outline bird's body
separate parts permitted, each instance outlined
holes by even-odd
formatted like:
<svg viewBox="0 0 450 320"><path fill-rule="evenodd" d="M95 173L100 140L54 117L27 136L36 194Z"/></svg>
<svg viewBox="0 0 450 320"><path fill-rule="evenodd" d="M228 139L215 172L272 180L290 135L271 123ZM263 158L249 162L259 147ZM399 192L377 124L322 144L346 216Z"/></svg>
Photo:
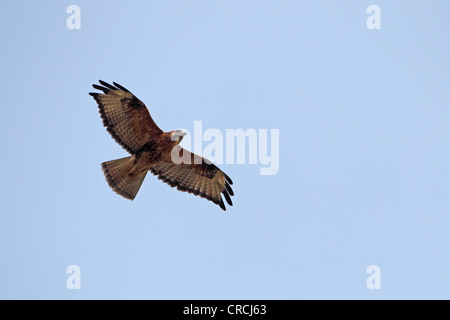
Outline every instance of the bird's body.
<svg viewBox="0 0 450 320"><path fill-rule="evenodd" d="M135 96L125 88L113 82L114 86L100 80L101 86L93 84L94 88L103 91L103 94L97 93L89 93L97 101L104 126L111 135L132 156L102 163L102 168L109 185L118 194L128 199L133 200L137 194L144 179L149 171L165 182L181 191L185 191L208 199L226 210L221 195L225 197L228 204L232 205L231 198L234 194L230 186L232 182L230 178L217 167L209 161L178 146L185 134L182 130L164 132L157 126L151 117L146 106ZM182 155L191 161L180 163L173 161L173 154Z"/></svg>

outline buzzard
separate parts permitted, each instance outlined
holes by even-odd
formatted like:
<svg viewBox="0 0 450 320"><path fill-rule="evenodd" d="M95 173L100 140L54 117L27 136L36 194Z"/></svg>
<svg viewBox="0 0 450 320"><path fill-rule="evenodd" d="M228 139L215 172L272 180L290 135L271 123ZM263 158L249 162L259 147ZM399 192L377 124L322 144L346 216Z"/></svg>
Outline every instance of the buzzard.
<svg viewBox="0 0 450 320"><path fill-rule="evenodd" d="M157 176L161 180L181 191L187 192L206 199L220 206L221 209L226 210L222 196L223 195L227 203L232 206L231 198L234 194L231 187L232 181L226 174L208 160L184 149L178 145L186 133L181 130L166 132L162 131L153 120L145 104L127 89L115 82L111 85L99 79L101 85L93 84L94 88L104 93L89 93L97 103L103 124L111 135L131 156L102 163L102 169L109 185L116 193L130 200L135 198L148 171ZM172 154L177 154L191 160L179 163L173 160Z"/></svg>

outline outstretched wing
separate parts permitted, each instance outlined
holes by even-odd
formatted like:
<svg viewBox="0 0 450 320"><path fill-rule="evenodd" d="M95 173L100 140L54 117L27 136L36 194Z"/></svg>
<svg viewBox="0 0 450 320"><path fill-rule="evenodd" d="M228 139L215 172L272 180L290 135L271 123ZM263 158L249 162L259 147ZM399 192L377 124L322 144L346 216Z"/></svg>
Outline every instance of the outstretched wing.
<svg viewBox="0 0 450 320"><path fill-rule="evenodd" d="M194 194L211 201L220 206L225 212L226 210L222 197L222 194L230 206L232 206L231 196L235 195L230 185L233 184L232 180L222 171L218 167L211 163L206 159L192 153L180 147L180 151L185 155L188 154L191 159L190 163L184 163L176 164L170 160L161 160L149 170L160 179L168 184L172 187L177 187L178 190Z"/></svg>
<svg viewBox="0 0 450 320"><path fill-rule="evenodd" d="M155 123L151 117L149 111L142 101L141 101L124 87L114 82L114 86L100 80L99 81L102 86L93 84L94 88L102 91L104 93L89 93L97 101L103 123L107 130L116 141L126 150L130 153L134 154L153 138L164 133Z"/></svg>

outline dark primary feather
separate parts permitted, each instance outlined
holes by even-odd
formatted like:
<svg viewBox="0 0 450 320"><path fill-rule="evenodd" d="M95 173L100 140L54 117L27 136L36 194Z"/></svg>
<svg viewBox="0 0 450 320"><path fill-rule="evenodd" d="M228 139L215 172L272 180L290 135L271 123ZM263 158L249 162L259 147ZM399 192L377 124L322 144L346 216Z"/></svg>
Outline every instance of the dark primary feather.
<svg viewBox="0 0 450 320"><path fill-rule="evenodd" d="M230 186L231 185L227 182L226 184L225 182L225 186L228 192L231 196L234 196L234 193ZM226 176L225 173L224 175Z"/></svg>
<svg viewBox="0 0 450 320"><path fill-rule="evenodd" d="M99 80L99 83L105 87L110 89L112 90L116 90L119 89L113 86L108 83L104 82L106 81Z"/></svg>
<svg viewBox="0 0 450 320"><path fill-rule="evenodd" d="M222 194L224 195L227 202L231 207L233 205L231 200L230 196L226 190L221 192L223 193Z"/></svg>
<svg viewBox="0 0 450 320"><path fill-rule="evenodd" d="M224 175L229 184L232 185L233 183L230 177L224 173Z"/></svg>
<svg viewBox="0 0 450 320"><path fill-rule="evenodd" d="M100 90L106 94L110 91L113 90L120 90L126 92L130 92L129 90L119 84L115 82L113 82L114 86L104 81L100 80L99 81L99 82L102 86L95 84L92 85L94 88ZM91 92L90 94L92 95Z"/></svg>
<svg viewBox="0 0 450 320"><path fill-rule="evenodd" d="M119 84L115 82L113 82L114 86L115 86L121 90L126 92L130 92L129 90Z"/></svg>
<svg viewBox="0 0 450 320"><path fill-rule="evenodd" d="M96 84L91 85L94 86L92 87L101 91L106 94L110 91L111 91L111 90L104 87L100 86Z"/></svg>

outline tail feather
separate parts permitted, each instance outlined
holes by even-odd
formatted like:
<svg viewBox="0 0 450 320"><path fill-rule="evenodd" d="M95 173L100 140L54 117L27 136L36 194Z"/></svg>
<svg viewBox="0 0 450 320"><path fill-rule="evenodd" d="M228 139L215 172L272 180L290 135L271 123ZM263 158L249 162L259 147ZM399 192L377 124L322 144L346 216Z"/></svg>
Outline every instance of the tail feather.
<svg viewBox="0 0 450 320"><path fill-rule="evenodd" d="M133 200L136 196L148 171L142 172L133 172L134 164L134 156L124 158L118 159L102 163L102 169L104 173L106 179L110 187L118 194L128 199Z"/></svg>

